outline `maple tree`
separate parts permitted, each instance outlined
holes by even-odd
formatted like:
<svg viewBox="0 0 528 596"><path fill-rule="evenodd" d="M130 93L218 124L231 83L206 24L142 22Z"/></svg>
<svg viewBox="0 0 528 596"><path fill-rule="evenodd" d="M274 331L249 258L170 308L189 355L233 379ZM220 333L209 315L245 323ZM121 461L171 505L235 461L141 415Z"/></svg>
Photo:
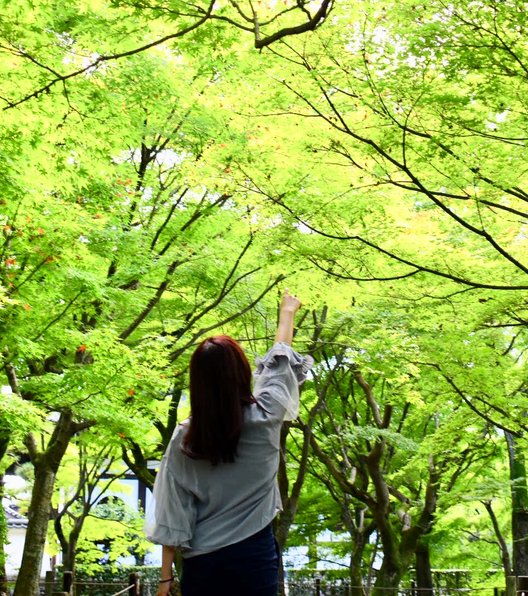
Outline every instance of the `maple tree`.
<svg viewBox="0 0 528 596"><path fill-rule="evenodd" d="M284 3L195 3L133 0L112 2L34 3L3 3L0 23L2 95L0 321L4 381L12 393L1 395L0 450L3 471L18 459L29 458L36 469L27 548L16 594L34 594L52 507L55 477L73 440L86 435L113 447L147 487L155 480L146 462L161 455L177 423L187 412L185 371L192 348L205 335L222 331L237 337L252 356L263 352L272 340L278 289L289 284L307 303L295 345L314 354L318 364L303 396L305 406L298 421L285 430L280 483L286 510L276 523L281 546L316 532L302 490L327 496L322 507L350 533L350 576L355 586L396 587L414 565L422 588L431 590L431 567L452 559L443 547L463 531L455 520L459 500L480 507L498 547L485 551L504 574L527 574L525 452L526 251L525 130L525 13L521 2L444 2ZM482 489L496 469L511 492ZM70 526L59 516L56 529L66 552ZM474 554L457 562L480 571Z"/></svg>

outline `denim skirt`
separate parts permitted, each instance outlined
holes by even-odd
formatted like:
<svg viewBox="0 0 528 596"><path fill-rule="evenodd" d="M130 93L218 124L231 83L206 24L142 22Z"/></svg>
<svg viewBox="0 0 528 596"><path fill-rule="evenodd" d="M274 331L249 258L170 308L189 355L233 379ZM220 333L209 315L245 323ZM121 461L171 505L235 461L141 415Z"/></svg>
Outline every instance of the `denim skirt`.
<svg viewBox="0 0 528 596"><path fill-rule="evenodd" d="M181 580L181 590L182 596L276 596L278 589L278 574L279 558L277 545L270 525L262 530L242 541L222 548L213 552L184 559Z"/></svg>

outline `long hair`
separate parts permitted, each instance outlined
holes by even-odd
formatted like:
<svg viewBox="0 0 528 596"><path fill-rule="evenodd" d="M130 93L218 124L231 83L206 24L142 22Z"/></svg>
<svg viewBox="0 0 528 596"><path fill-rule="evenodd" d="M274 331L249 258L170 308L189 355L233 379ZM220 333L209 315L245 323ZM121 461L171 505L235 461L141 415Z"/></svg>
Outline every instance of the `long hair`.
<svg viewBox="0 0 528 596"><path fill-rule="evenodd" d="M190 392L191 414L190 424L182 444L182 449L185 454L195 459L207 459L214 465L220 462L233 462L237 453L237 448L243 423L243 407L255 402L251 390L251 381L252 375L249 363L243 351L236 341L227 336L215 336L204 340L193 353L190 364Z"/></svg>

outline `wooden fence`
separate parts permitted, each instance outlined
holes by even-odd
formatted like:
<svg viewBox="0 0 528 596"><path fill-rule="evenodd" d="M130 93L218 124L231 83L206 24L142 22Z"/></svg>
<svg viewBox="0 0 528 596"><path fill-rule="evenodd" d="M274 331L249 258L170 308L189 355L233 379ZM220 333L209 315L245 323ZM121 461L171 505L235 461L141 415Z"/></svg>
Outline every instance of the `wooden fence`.
<svg viewBox="0 0 528 596"><path fill-rule="evenodd" d="M70 571L65 571L62 578L62 587L61 591L56 591L54 572L47 572L44 584L44 596L71 596L75 587L77 592L84 588L88 588L88 593L90 585L95 588L112 587L118 590L111 594L111 596L119 596L123 595L132 596L141 596L141 579L139 573L133 573L129 574L127 585L123 588L117 588L117 583L101 582L74 582L74 574ZM124 583L119 582L120 586Z"/></svg>
<svg viewBox="0 0 528 596"><path fill-rule="evenodd" d="M103 592L108 596L143 596L156 593L157 583L141 579L140 573L131 573L127 579L115 582L93 581L76 581L72 572L64 572L62 579L62 585L57 585L54 572L47 572L45 580L41 586L41 595L46 596L71 596L75 594L90 594ZM409 587L396 589L390 588L385 589L388 596L528 596L528 576L515 577L511 576L505 587L449 588L419 589L412 582ZM358 593L358 589L350 585L346 580L336 581L330 581L323 578L315 578L287 582L285 586L281 586L280 592L289 596L350 596ZM368 595L368 589L363 588L363 593Z"/></svg>

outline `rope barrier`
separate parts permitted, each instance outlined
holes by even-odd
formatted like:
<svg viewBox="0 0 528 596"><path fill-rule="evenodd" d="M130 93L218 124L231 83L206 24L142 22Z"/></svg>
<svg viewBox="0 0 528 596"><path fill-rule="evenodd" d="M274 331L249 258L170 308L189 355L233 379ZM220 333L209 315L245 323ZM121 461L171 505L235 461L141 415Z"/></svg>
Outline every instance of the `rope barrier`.
<svg viewBox="0 0 528 596"><path fill-rule="evenodd" d="M492 594L497 587L491 585L475 588L436 587L432 589L406 587L400 587L396 588L390 587L377 587L377 591L383 591L388 594L409 595L418 595L433 594L437 595L448 594L462 594L481 593ZM322 579L317 582L312 580L292 580L282 583L283 586L291 588L306 588L326 590L366 590L366 586L356 586L351 584L346 581L335 581ZM519 590L515 593L528 596L528 591Z"/></svg>
<svg viewBox="0 0 528 596"><path fill-rule="evenodd" d="M130 589L134 587L134 584L130 584L132 585L128 586L120 591L112 595L113 596L118 596L125 593L126 592Z"/></svg>
<svg viewBox="0 0 528 596"><path fill-rule="evenodd" d="M75 586L116 586L117 583L122 584L126 581L124 580L120 581L108 582L100 582L96 581L92 582L78 582L76 581L74 582Z"/></svg>

